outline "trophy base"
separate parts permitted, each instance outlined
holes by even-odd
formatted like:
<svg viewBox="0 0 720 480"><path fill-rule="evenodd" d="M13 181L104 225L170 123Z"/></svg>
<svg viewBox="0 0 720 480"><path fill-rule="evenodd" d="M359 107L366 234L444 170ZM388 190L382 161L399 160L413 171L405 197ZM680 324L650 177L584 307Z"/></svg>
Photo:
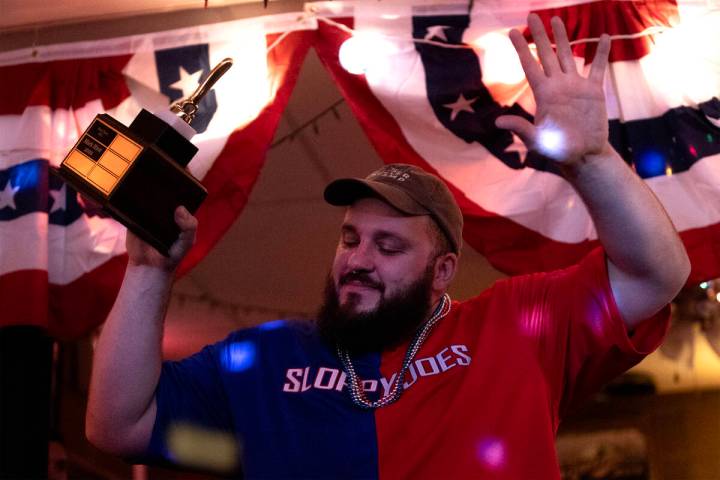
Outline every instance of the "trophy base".
<svg viewBox="0 0 720 480"><path fill-rule="evenodd" d="M207 190L183 168L154 144L146 140L105 113L97 116L91 125L61 164L58 173L64 180L78 191L100 204L106 212L167 257L171 246L179 236L180 231L174 220L174 211L179 206L185 206L191 213L195 213L207 195ZM184 139L196 152L196 147ZM158 122L165 123L155 117Z"/></svg>

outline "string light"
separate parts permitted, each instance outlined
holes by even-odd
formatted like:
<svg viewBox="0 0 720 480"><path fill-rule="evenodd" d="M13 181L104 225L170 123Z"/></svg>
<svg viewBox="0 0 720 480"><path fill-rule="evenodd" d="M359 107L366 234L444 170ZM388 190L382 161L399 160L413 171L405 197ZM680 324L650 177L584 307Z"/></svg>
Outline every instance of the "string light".
<svg viewBox="0 0 720 480"><path fill-rule="evenodd" d="M525 75L520 62L510 41L506 31L488 32L470 43L479 50L483 82L487 85L499 83L513 85L524 81Z"/></svg>
<svg viewBox="0 0 720 480"><path fill-rule="evenodd" d="M336 108L345 101L342 97L328 107L309 119L305 122L287 134L275 140L270 146L271 149L287 140L292 140L302 131L311 125L315 133L319 135L319 129L317 126L317 122L331 112L337 121L342 120L339 113Z"/></svg>
<svg viewBox="0 0 720 480"><path fill-rule="evenodd" d="M342 67L351 74L365 74L372 70L385 69L389 69L387 55L396 50L395 45L378 33L374 32L356 32L349 38L342 43L339 50L339 60ZM378 52L384 52L380 56Z"/></svg>

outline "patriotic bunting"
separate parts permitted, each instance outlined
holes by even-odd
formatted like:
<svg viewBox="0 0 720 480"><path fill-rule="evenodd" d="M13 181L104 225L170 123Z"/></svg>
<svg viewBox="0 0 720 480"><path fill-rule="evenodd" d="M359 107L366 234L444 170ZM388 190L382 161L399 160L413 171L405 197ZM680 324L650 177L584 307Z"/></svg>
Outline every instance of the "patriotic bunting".
<svg viewBox="0 0 720 480"><path fill-rule="evenodd" d="M106 112L128 126L142 107L152 111L167 109L170 102L189 95L214 65L227 56L237 63L201 102L200 113L192 125L199 132L192 140L200 149L188 168L206 186L210 195L197 213L200 220L199 240L181 266L181 274L197 263L221 237L244 207L310 44L313 22L298 21L298 14L285 14L115 39L57 45L0 53L0 256L0 281L1 325L31 324L47 328L51 335L67 339L81 335L104 320L114 300L125 268L125 228L92 207L52 172L98 112Z"/></svg>
<svg viewBox="0 0 720 480"><path fill-rule="evenodd" d="M309 7L320 18L317 49L383 161L413 163L442 176L454 192L466 219L465 240L500 270L510 274L556 269L575 262L597 244L597 234L583 203L550 162L526 149L515 136L494 126L495 117L506 112L532 117L535 104L506 33L512 27L527 32L525 23L528 12L538 13L549 28L550 17L558 15L565 22L579 67L586 72L600 34L607 32L614 38L605 87L612 145L658 195L681 234L694 264L690 282L720 276L720 168L717 157L720 153L720 13L704 2L644 1L622 2L603 0L594 2L560 1L473 2L472 12L464 5L415 3L386 5L357 2L319 2ZM373 50L358 75L350 74L340 62L350 34Z"/></svg>
<svg viewBox="0 0 720 480"><path fill-rule="evenodd" d="M575 262L597 244L597 234L583 203L550 162L526 149L516 137L493 126L496 116L509 112L532 118L535 104L506 34L511 27L526 31L525 19L532 10L547 24L555 14L565 22L580 69L586 71L600 34L607 32L614 38L605 87L612 145L659 197L682 236L694 264L690 283L720 275L720 14L710 2L525 0L514 2L469 2L470 7L447 2L320 2L307 4L305 14L276 15L137 36L19 50L0 54L0 301L5 306L0 325L28 324L46 327L52 335L68 338L83 334L103 320L115 297L125 266L124 228L88 204L51 172L97 113L106 112L128 125L141 108L156 111L189 94L220 59L233 56L236 64L202 102L193 142L201 149L188 168L210 192L199 212L198 242L181 266L181 273L193 267L221 237L245 205L308 48L313 44L383 161L416 164L445 178L466 216L465 240L501 271L512 274L555 269ZM366 53L358 65L353 54Z"/></svg>

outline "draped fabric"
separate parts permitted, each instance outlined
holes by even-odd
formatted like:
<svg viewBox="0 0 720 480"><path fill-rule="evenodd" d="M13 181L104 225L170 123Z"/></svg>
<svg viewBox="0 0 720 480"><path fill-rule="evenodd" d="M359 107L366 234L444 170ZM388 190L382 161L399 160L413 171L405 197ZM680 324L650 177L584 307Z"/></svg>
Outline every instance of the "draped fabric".
<svg viewBox="0 0 720 480"><path fill-rule="evenodd" d="M553 270L576 262L597 244L597 234L583 202L550 162L531 152L512 134L495 128L494 121L499 114L512 113L532 118L535 103L507 37L509 28L518 28L529 37L525 23L528 12L538 13L548 28L553 15L564 20L580 70L586 74L600 35L606 31L614 38L605 84L611 143L660 199L685 242L694 267L689 282L720 276L720 46L720 12L704 2L644 1L556 1L474 2L470 12L467 5L410 3L404 5L354 2L317 3L314 9L320 20L316 49L384 162L403 162L418 165L446 179L465 216L464 240L489 259L492 265L508 274ZM341 48L353 29L358 51L371 49L360 74L350 74L340 65Z"/></svg>
<svg viewBox="0 0 720 480"><path fill-rule="evenodd" d="M690 282L720 276L720 177L718 170L720 142L720 13L710 3L687 0L619 1L524 0L511 2L322 2L306 4L305 13L268 16L143 35L18 50L0 54L0 300L3 306L0 325L30 324L48 328L52 335L68 338L87 332L105 318L119 286L125 265L124 228L87 203L52 173L95 115L104 111L128 125L142 107L155 112L190 93L212 66L225 57L233 57L236 64L201 103L201 113L192 125L200 132L192 139L200 151L188 167L210 192L197 214L201 224L197 243L179 269L183 274L203 258L244 208L308 47L314 46L383 161L413 163L439 175L448 183L465 216L465 241L506 274L553 270L576 262L598 243L596 231L582 201L549 161L527 150L515 136L494 126L496 116L511 112L532 119L535 104L506 34L511 27L525 30L526 13L536 11L547 25L554 14L565 21L579 67L586 72L600 33L609 32L614 39L605 86L611 143L661 200L687 246L693 265ZM339 63L340 49L353 30L366 59L360 74L351 74Z"/></svg>
<svg viewBox="0 0 720 480"><path fill-rule="evenodd" d="M116 296L126 264L124 227L89 204L53 172L97 113L106 112L127 126L142 107L152 111L167 109L170 102L189 95L214 65L226 57L232 57L236 64L201 102L200 112L191 125L198 131L192 141L200 150L189 165L190 172L204 184L210 194L197 213L201 226L196 243L179 270L183 274L204 257L241 212L262 167L266 152L310 44L307 25L297 22L297 14L285 14L106 40L71 43L0 53L0 302L3 306L0 326L26 324L44 327L55 337L70 338L84 334L104 320Z"/></svg>

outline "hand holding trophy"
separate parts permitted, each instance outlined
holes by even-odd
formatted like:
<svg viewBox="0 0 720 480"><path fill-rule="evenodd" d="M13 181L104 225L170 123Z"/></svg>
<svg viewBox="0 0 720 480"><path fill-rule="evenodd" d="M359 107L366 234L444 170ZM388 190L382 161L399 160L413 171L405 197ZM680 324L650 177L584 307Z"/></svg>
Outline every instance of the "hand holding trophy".
<svg viewBox="0 0 720 480"><path fill-rule="evenodd" d="M232 59L224 59L214 68L191 96L173 103L169 110L153 114L143 108L128 128L107 114L98 114L61 164L58 173L70 185L102 206L104 210L143 240L168 257L171 245L179 238L180 230L175 221L175 209L182 205L191 213L195 213L207 195L207 190L185 168L199 149L189 141L196 132L190 125L197 112L200 101L216 82L232 65Z"/></svg>

